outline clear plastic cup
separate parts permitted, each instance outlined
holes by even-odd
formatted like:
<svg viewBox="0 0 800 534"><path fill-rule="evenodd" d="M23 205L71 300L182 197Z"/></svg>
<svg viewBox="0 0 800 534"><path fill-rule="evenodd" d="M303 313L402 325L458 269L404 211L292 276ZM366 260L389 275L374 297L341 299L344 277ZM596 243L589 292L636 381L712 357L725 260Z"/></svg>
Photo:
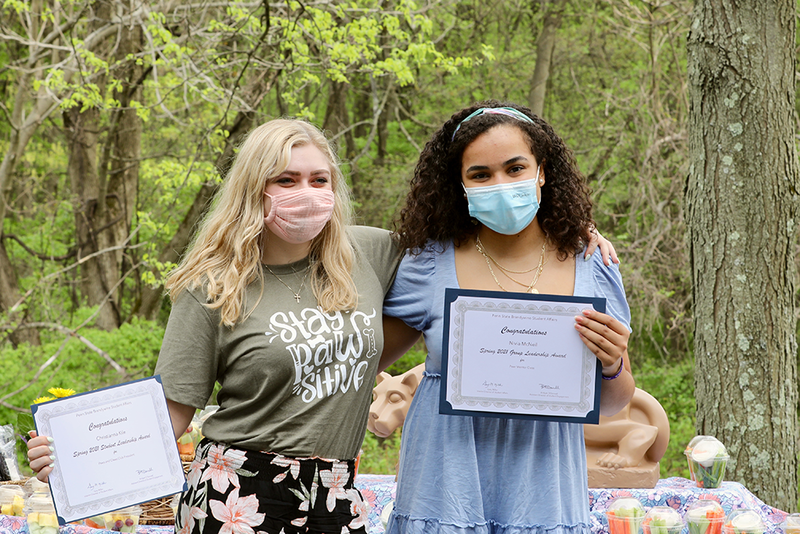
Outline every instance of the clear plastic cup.
<svg viewBox="0 0 800 534"><path fill-rule="evenodd" d="M131 533L135 532L138 525L142 510L139 506L133 506L121 509L109 513L103 514L103 518L105 525L105 529L118 532Z"/></svg>
<svg viewBox="0 0 800 534"><path fill-rule="evenodd" d="M84 525L92 528L101 529L105 529L105 523L102 515L96 516L84 519L83 521Z"/></svg>
<svg viewBox="0 0 800 534"><path fill-rule="evenodd" d="M722 530L722 526L725 521L725 514L723 509L718 501L710 500L699 500L695 502L688 508L685 516L685 520L688 526L689 534L721 534Z"/></svg>
<svg viewBox="0 0 800 534"><path fill-rule="evenodd" d="M696 485L703 488L719 488L723 481L725 470L729 457L725 447L720 441L713 437L707 436L702 436L702 439L697 440L692 446L691 452L686 455L690 466L690 471L694 473Z"/></svg>
<svg viewBox="0 0 800 534"><path fill-rule="evenodd" d="M170 507L174 516L177 515L177 512L180 505L180 501L182 496L181 492L173 496L170 502Z"/></svg>
<svg viewBox="0 0 800 534"><path fill-rule="evenodd" d="M50 491L49 484L44 482L39 481L36 477L32 477L25 483L24 490L27 497L34 494L43 494L50 495Z"/></svg>
<svg viewBox="0 0 800 534"><path fill-rule="evenodd" d="M639 534L645 515L644 509L640 501L632 497L618 497L611 502L606 511L610 534Z"/></svg>
<svg viewBox="0 0 800 534"><path fill-rule="evenodd" d="M13 485L7 485L9 486L0 487L0 514L12 516L23 516L25 494L21 486Z"/></svg>
<svg viewBox="0 0 800 534"><path fill-rule="evenodd" d="M693 438L685 448L684 453L687 458L687 462L689 467L690 473L690 478L692 481L696 481L694 466L691 460L690 456L693 449L696 444L703 439L710 437L711 436L698 435Z"/></svg>
<svg viewBox="0 0 800 534"><path fill-rule="evenodd" d="M679 513L673 508L666 506L655 506L647 512L642 523L642 529L644 534L680 534L683 528L683 521Z"/></svg>
<svg viewBox="0 0 800 534"><path fill-rule="evenodd" d="M784 534L800 534L800 513L794 513L787 516L783 523L781 524L781 528Z"/></svg>
<svg viewBox="0 0 800 534"><path fill-rule="evenodd" d="M756 511L749 509L739 509L731 512L727 517L723 526L723 534L763 534L766 529L763 521L760 516Z"/></svg>
<svg viewBox="0 0 800 534"><path fill-rule="evenodd" d="M24 511L27 519L28 532L31 534L58 534L59 528L57 517L55 511L50 495L42 493L34 493L27 500Z"/></svg>

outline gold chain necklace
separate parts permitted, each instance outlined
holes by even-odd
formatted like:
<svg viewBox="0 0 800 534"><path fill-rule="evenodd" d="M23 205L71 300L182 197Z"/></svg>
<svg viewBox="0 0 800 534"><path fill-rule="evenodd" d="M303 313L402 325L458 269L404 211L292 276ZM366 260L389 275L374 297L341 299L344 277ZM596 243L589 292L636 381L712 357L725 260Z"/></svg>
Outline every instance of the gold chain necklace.
<svg viewBox="0 0 800 534"><path fill-rule="evenodd" d="M293 295L296 302L299 303L301 298L300 294L303 289L308 275L311 270L310 264L306 269L306 271L301 283L300 287L297 292L293 289L275 273L271 269L268 265L264 264L269 272L288 289L292 292ZM297 271L293 270L293 274L297 274Z"/></svg>
<svg viewBox="0 0 800 534"><path fill-rule="evenodd" d="M536 269L536 272L530 284L523 283L509 276L508 272L504 272L507 278L521 286L526 288L525 292L539 294L538 290L534 288L542 273L545 263L545 256L547 241L545 238L537 267L518 273L523 274ZM498 264L485 250L478 237L476 241L476 249L483 255L490 273L496 283L504 292L509 292L499 281L490 263L494 262L501 270L506 271L503 267ZM516 271L508 271L514 273Z"/></svg>
<svg viewBox="0 0 800 534"><path fill-rule="evenodd" d="M518 274L526 274L532 271L538 267L538 265L526 270L522 271L515 271L504 267L495 259L486 250L478 234L476 241L476 247L479 252L486 258L487 257L499 268L505 273Z"/></svg>

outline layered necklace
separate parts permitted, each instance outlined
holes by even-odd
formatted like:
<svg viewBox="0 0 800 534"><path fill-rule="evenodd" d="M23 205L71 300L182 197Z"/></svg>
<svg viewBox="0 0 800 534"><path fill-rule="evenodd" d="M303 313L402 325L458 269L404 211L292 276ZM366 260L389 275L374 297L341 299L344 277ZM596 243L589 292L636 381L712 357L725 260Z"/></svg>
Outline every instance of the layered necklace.
<svg viewBox="0 0 800 534"><path fill-rule="evenodd" d="M508 279L525 288L525 292L538 294L539 292L535 287L542 273L544 266L547 262L546 257L546 251L547 239L544 240L539 260L536 266L526 270L520 271L511 270L503 266L487 252L478 235L476 241L476 248L485 260L490 273L495 282L504 292L509 292L499 281L493 269L492 264L498 267ZM536 271L531 282L529 284L521 282L510 275L513 274L527 274L534 270Z"/></svg>
<svg viewBox="0 0 800 534"><path fill-rule="evenodd" d="M296 291L290 286L282 279L278 275L274 273L268 265L264 264L269 272L290 291L293 295L296 302L300 304L301 297L301 293L305 285L309 272L312 270L310 265L306 267L305 274L302 279L299 289ZM293 275L299 274L293 268L292 273Z"/></svg>

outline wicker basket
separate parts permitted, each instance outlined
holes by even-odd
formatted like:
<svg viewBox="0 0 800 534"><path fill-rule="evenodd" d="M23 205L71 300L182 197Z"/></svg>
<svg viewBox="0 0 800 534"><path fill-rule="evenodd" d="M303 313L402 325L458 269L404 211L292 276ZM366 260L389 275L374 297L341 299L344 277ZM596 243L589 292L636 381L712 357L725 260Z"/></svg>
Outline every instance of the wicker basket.
<svg viewBox="0 0 800 534"><path fill-rule="evenodd" d="M171 504L173 497L165 497L163 498L150 501L141 504L142 514L140 517L140 524L149 525L173 525L175 516Z"/></svg>
<svg viewBox="0 0 800 534"><path fill-rule="evenodd" d="M140 524L151 525L174 525L174 513L171 505L173 497L164 497L164 498L152 500L141 504L142 514L140 517ZM185 473L189 472L194 456L180 455L183 469Z"/></svg>

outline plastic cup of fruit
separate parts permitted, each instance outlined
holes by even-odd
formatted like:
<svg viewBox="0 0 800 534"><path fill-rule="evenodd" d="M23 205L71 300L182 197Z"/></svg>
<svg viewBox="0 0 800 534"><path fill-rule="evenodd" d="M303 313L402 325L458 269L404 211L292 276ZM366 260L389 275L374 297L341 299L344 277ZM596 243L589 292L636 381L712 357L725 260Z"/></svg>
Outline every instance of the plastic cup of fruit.
<svg viewBox="0 0 800 534"><path fill-rule="evenodd" d="M766 531L765 526L760 516L756 511L748 509L740 509L731 512L727 517L723 526L723 534L762 534Z"/></svg>
<svg viewBox="0 0 800 534"><path fill-rule="evenodd" d="M692 448L691 452L687 457L689 461L690 471L694 471L696 486L704 488L719 488L723 481L725 470L729 457L725 447L720 441L712 437L706 436L696 442Z"/></svg>
<svg viewBox="0 0 800 534"><path fill-rule="evenodd" d="M693 482L696 480L693 462L692 462L691 458L691 454L694 447L698 442L702 440L710 437L711 436L699 435L692 438L689 443L685 449L684 453L686 457L689 468L690 474L690 478Z"/></svg>
<svg viewBox="0 0 800 534"><path fill-rule="evenodd" d="M679 513L673 508L666 506L655 506L646 512L642 525L643 534L680 534L683 528L683 521Z"/></svg>
<svg viewBox="0 0 800 534"><path fill-rule="evenodd" d="M631 497L618 497L611 502L606 511L610 534L638 534L645 516L645 512L643 507L639 500Z"/></svg>
<svg viewBox="0 0 800 534"><path fill-rule="evenodd" d="M787 516L785 520L781 525L781 528L784 534L800 534L800 513L795 513Z"/></svg>
<svg viewBox="0 0 800 534"><path fill-rule="evenodd" d="M118 532L131 533L136 531L142 511L139 506L132 506L109 513L104 514L103 518L105 525L105 529Z"/></svg>
<svg viewBox="0 0 800 534"><path fill-rule="evenodd" d="M29 497L25 507L25 511L28 527L29 534L58 534L58 522L50 495L36 493Z"/></svg>
<svg viewBox="0 0 800 534"><path fill-rule="evenodd" d="M725 514L723 509L719 502L709 499L707 500L699 500L693 503L687 510L685 517L689 532L689 534L721 534L722 526L725 521Z"/></svg>
<svg viewBox="0 0 800 534"><path fill-rule="evenodd" d="M9 486L5 487L0 487L0 514L12 516L23 516L24 502L24 490L19 486Z"/></svg>
<svg viewBox="0 0 800 534"><path fill-rule="evenodd" d="M105 529L105 524L104 520L102 516L96 516L84 519L84 525L88 526L92 528L101 529Z"/></svg>

